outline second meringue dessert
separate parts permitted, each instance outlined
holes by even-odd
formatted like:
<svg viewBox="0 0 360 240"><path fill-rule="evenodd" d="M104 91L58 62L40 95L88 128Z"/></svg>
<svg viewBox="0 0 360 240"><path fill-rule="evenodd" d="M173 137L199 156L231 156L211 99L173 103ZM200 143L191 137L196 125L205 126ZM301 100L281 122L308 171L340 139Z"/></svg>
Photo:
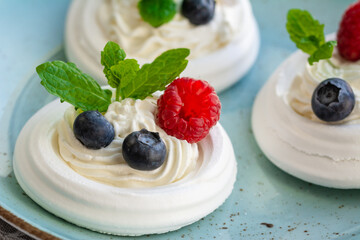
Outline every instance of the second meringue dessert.
<svg viewBox="0 0 360 240"><path fill-rule="evenodd" d="M261 149L270 160L281 169L299 178L312 183L333 188L360 188L360 91L360 26L360 1L350 6L343 16L337 36L331 34L326 42L323 31L324 27L306 11L295 9L289 11L288 16L287 29L291 39L301 51L296 52L283 62L270 78L258 95L253 108L252 123L255 137Z"/></svg>
<svg viewBox="0 0 360 240"><path fill-rule="evenodd" d="M99 57L96 53L100 51L107 41L111 40L117 43L127 52L128 56L138 59L141 64L148 62L166 50L182 47L190 49L189 64L183 74L207 80L217 91L223 90L238 81L253 65L259 50L259 36L258 29L249 0L209 0L205 1L195 0L166 0L162 1L144 0L74 0L68 12L65 32L66 52L68 59L98 79L100 84L106 84L107 80L103 75Z"/></svg>
<svg viewBox="0 0 360 240"><path fill-rule="evenodd" d="M135 59L127 59L124 51L115 42L108 42L101 54L101 62L110 86L103 88L91 77L78 69L75 64L55 61L42 64L36 69L46 90L59 98L39 110L26 124L19 135L14 152L14 172L21 187L33 200L50 212L76 225L100 232L119 235L137 235L161 233L175 230L192 223L211 213L225 201L232 191L236 175L236 162L232 145L227 135L218 122L220 115L221 104L214 90L207 82L184 77L177 78L187 65L188 49L174 49L164 52L151 63L140 66Z"/></svg>

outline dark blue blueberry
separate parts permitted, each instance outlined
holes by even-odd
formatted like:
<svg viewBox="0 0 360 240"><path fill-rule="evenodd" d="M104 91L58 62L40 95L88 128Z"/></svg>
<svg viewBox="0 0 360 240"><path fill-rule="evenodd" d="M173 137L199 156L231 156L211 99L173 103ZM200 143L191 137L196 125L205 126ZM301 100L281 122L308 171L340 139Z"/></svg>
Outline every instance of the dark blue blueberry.
<svg viewBox="0 0 360 240"><path fill-rule="evenodd" d="M128 135L124 140L122 147L122 153L125 160L129 165L131 167L138 170L145 170L147 171L156 169L160 167L164 163L166 155L166 148L164 143L157 132L150 132L145 129L141 129L143 130L133 132Z"/></svg>
<svg viewBox="0 0 360 240"><path fill-rule="evenodd" d="M324 121L329 122L334 122L342 120L346 118L352 111L355 105L355 96L351 87L347 82L339 78L329 78L320 83L317 87L313 93L311 103L313 111L318 118Z"/></svg>
<svg viewBox="0 0 360 240"><path fill-rule="evenodd" d="M215 1L213 0L183 0L182 6L181 7L181 11L182 15L188 19L192 24L197 25L202 25L207 23L211 21L214 15L215 7Z"/></svg>
<svg viewBox="0 0 360 240"><path fill-rule="evenodd" d="M107 121L105 117L98 111L85 111L77 116L74 122L73 126L73 130L76 138L86 147L90 149L99 149L107 146L113 141L115 134L114 128L111 123Z"/></svg>

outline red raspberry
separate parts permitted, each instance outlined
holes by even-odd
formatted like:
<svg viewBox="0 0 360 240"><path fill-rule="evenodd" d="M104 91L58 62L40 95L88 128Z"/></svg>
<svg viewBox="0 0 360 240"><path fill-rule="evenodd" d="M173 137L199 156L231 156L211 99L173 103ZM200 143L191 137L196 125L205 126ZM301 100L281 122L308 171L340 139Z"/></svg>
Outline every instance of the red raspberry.
<svg viewBox="0 0 360 240"><path fill-rule="evenodd" d="M340 28L337 34L338 48L340 55L344 58L350 61L356 61L360 59L360 1L359 1L349 6L349 7L344 14L342 20L340 24Z"/></svg>
<svg viewBox="0 0 360 240"><path fill-rule="evenodd" d="M211 127L214 126L219 119L220 115L221 103L212 86L211 86L205 81L188 78L178 78L173 81L166 89L161 97L157 101L158 108L157 117L157 124L168 134L182 140L186 140L190 143L194 143L199 141L205 137L209 132Z"/></svg>

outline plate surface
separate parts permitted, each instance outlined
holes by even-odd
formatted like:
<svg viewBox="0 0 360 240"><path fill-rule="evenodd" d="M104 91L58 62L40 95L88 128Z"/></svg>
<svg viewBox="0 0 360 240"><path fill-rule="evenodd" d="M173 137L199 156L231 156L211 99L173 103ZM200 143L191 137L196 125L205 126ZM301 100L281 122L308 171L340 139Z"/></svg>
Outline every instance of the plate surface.
<svg viewBox="0 0 360 240"><path fill-rule="evenodd" d="M285 29L286 10L297 7L310 10L320 21L326 24L325 33L335 32L345 7L354 1L346 0L320 0L316 1L286 0L252 0L253 9L260 27L262 44L259 57L255 65L242 81L220 95L223 107L220 121L232 140L238 163L237 181L232 194L226 202L214 212L202 220L180 230L159 236L145 236L136 239L272 239L359 239L360 233L358 202L360 198L360 190L335 190L312 185L297 179L283 172L270 163L261 152L255 142L250 125L251 109L256 94L267 79L280 63L295 50L294 44L290 42ZM17 136L22 127L32 114L53 99L43 88L34 72L35 66L50 59L65 59L62 46L64 21L69 1L45 1L35 0L28 3L23 1L0 1L0 28L4 33L0 39L0 73L0 116L1 120L0 139L0 206L38 228L55 236L65 239L132 239L99 234L70 224L45 211L24 194L11 171L12 154Z"/></svg>

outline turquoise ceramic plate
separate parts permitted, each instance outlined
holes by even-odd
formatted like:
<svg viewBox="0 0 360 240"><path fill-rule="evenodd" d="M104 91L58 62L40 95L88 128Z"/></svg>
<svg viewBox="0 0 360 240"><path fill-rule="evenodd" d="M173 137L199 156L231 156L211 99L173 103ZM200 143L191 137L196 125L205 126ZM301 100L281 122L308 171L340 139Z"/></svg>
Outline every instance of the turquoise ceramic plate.
<svg viewBox="0 0 360 240"><path fill-rule="evenodd" d="M252 4L261 30L262 44L257 62L250 73L240 82L229 90L220 94L223 107L221 122L229 134L234 146L239 168L235 188L229 199L217 210L205 218L187 227L164 235L139 237L139 239L273 239L360 239L359 214L360 190L336 190L318 187L296 179L279 170L266 159L257 146L251 131L250 120L252 104L256 94L271 73L296 48L288 39L284 26L287 9L295 7L306 8L326 24L325 33L336 31L340 16L351 0L319 0L315 1L285 0L253 0ZM68 1L0 1L0 25L2 32L0 39L0 114L1 121L0 138L0 206L39 229L58 237L66 239L129 239L101 234L77 227L58 218L41 208L24 194L11 171L12 154L18 133L29 117L53 98L40 86L38 77L34 73L35 65L50 59L64 59L62 47L63 30Z"/></svg>

